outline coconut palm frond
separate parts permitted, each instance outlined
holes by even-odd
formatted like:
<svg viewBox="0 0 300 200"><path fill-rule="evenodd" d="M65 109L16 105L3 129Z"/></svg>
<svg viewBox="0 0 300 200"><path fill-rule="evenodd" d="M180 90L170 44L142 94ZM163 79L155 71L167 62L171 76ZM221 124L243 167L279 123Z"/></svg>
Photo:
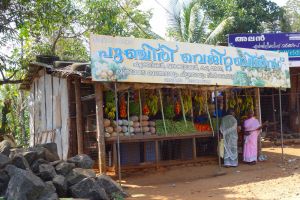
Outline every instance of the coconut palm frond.
<svg viewBox="0 0 300 200"><path fill-rule="evenodd" d="M203 12L200 8L199 5L195 5L192 9L192 13L191 20L189 28L190 35L189 42L195 43L193 42L199 43L203 42L203 38L204 38L206 34L205 33L206 28L205 27L207 23L206 17L205 16Z"/></svg>
<svg viewBox="0 0 300 200"><path fill-rule="evenodd" d="M218 37L220 36L229 25L233 23L234 19L234 17L229 17L225 19L213 30L205 41L205 44L216 44L217 42Z"/></svg>
<svg viewBox="0 0 300 200"><path fill-rule="evenodd" d="M169 35L178 41L184 41L182 29L182 28L181 9L178 9L178 0L174 0L170 2L170 6L172 10L170 14L169 15L169 20L168 18L169 24L169 29L168 27L169 33Z"/></svg>

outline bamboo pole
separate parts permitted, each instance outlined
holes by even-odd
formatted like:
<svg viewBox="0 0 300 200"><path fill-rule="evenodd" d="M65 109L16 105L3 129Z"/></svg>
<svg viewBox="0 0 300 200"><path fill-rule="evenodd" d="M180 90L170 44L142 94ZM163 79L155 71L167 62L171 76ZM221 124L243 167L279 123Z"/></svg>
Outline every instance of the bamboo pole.
<svg viewBox="0 0 300 200"><path fill-rule="evenodd" d="M131 128L129 121L130 123L130 93L128 89L127 92L127 114L128 128L128 132L131 137L130 126Z"/></svg>
<svg viewBox="0 0 300 200"><path fill-rule="evenodd" d="M142 124L142 113L143 115L142 110L142 105L141 96L140 89L138 90L139 100L140 114L140 118L139 116L140 122L140 129L143 135Z"/></svg>
<svg viewBox="0 0 300 200"><path fill-rule="evenodd" d="M82 130L83 132L82 123L82 111L81 98L80 83L80 79L75 79L75 92L76 110L76 122L77 142L77 146L78 154L83 154L83 135Z"/></svg>
<svg viewBox="0 0 300 200"><path fill-rule="evenodd" d="M95 86L95 96L96 110L96 114L97 134L97 142L98 148L99 172L102 173L100 174L105 173L106 169L105 148L105 139L104 135L105 135L104 131L103 118L104 114L103 109L103 86L98 83L96 83Z"/></svg>
<svg viewBox="0 0 300 200"><path fill-rule="evenodd" d="M206 96L205 94L206 98L206 104L205 102L206 107L206 111L208 115L209 120L213 135L213 138L215 136L214 129L212 122L211 117L208 106L208 104L207 91L206 92Z"/></svg>
<svg viewBox="0 0 300 200"><path fill-rule="evenodd" d="M186 128L187 127L187 123L185 113L184 105L181 92L181 89L179 89L180 101L181 101L182 111L183 117L185 124Z"/></svg>
<svg viewBox="0 0 300 200"><path fill-rule="evenodd" d="M283 130L282 115L282 106L281 91L281 86L279 89L279 98L280 114L280 125L281 141L281 152L282 150L281 154L282 153L281 157L282 161L282 164L284 164L284 155L283 148L284 148L283 144L284 146L283 141Z"/></svg>
<svg viewBox="0 0 300 200"><path fill-rule="evenodd" d="M120 154L120 139L119 132L117 127L117 149L118 153L117 152L118 158L118 175L119 183L121 186L121 171ZM115 91L114 89L115 95L115 99L116 115L116 122L117 126L118 127L119 121L118 104L118 100L117 87L117 83L116 81L114 85L115 89L114 87Z"/></svg>
<svg viewBox="0 0 300 200"><path fill-rule="evenodd" d="M191 112L192 123L194 124L194 114L193 105L193 101L192 101ZM189 93L189 94L191 98L192 99L192 92L190 88Z"/></svg>
<svg viewBox="0 0 300 200"><path fill-rule="evenodd" d="M161 106L161 110L163 122L165 133L165 135L168 135L166 126L164 112L162 98L161 89L157 90L159 91L160 102Z"/></svg>
<svg viewBox="0 0 300 200"><path fill-rule="evenodd" d="M216 118L216 131L218 143L218 159L219 169L221 169L221 162L219 146L220 139L219 132L219 124L218 119L219 121L218 113L218 109L217 94L217 84L215 87L214 95L215 93L214 97L215 95L215 102Z"/></svg>

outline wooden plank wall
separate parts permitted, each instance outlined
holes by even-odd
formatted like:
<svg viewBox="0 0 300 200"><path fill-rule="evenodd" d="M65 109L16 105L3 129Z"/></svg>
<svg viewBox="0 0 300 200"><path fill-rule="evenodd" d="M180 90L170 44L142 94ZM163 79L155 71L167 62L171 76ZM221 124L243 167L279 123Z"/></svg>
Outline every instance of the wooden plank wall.
<svg viewBox="0 0 300 200"><path fill-rule="evenodd" d="M38 76L34 80L31 86L30 91L29 101L30 123L30 145L33 146L37 140L37 136L42 133L48 131L54 130L56 134L55 135L54 141L57 145L59 156L63 159L67 159L68 154L69 142L69 130L68 121L69 113L68 100L67 83L67 79L52 76L46 73L47 72L43 69L39 71ZM46 142L50 142L52 138L48 137ZM56 120L61 118L61 121Z"/></svg>

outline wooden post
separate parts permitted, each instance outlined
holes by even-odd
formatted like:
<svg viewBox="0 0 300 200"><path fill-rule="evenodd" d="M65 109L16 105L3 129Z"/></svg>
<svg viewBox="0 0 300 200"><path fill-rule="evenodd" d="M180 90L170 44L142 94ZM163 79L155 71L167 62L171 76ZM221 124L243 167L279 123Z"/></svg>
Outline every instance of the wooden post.
<svg viewBox="0 0 300 200"><path fill-rule="evenodd" d="M259 88L255 88L255 112L258 119L260 123L262 123L261 114L260 98L260 92Z"/></svg>
<svg viewBox="0 0 300 200"><path fill-rule="evenodd" d="M196 160L197 158L197 151L196 142L196 138L194 137L192 138L193 146L193 159Z"/></svg>
<svg viewBox="0 0 300 200"><path fill-rule="evenodd" d="M95 85L95 90L96 110L96 115L97 133L98 151L99 167L99 171L100 173L104 173L106 172L106 168L105 149L105 137L103 121L103 89L101 84L97 83ZM115 156L115 155L116 154L112 155Z"/></svg>
<svg viewBox="0 0 300 200"><path fill-rule="evenodd" d="M179 89L180 101L181 101L182 111L183 117L185 124L186 128L187 127L187 123L186 119L185 112L184 104L181 92L181 89Z"/></svg>
<svg viewBox="0 0 300 200"><path fill-rule="evenodd" d="M193 105L193 101L192 101L191 114L191 116L193 124L194 124L194 114ZM189 93L189 94L192 100L192 90L190 88Z"/></svg>
<svg viewBox="0 0 300 200"><path fill-rule="evenodd" d="M116 175L118 171L118 160L117 156L118 158L117 153L117 145L115 141L113 144L113 161L114 171Z"/></svg>
<svg viewBox="0 0 300 200"><path fill-rule="evenodd" d="M159 147L158 140L155 140L155 157L156 169L158 169L159 165L158 167L159 161Z"/></svg>
<svg viewBox="0 0 300 200"><path fill-rule="evenodd" d="M83 132L82 125L82 112L81 97L80 84L80 79L75 79L75 92L76 110L76 116L77 138L78 154L83 154L83 135L82 130Z"/></svg>
<svg viewBox="0 0 300 200"><path fill-rule="evenodd" d="M272 107L273 113L272 111L273 114L273 118L274 126L275 132L277 130L276 119L275 106L275 102L274 91L272 88Z"/></svg>
<svg viewBox="0 0 300 200"><path fill-rule="evenodd" d="M260 123L261 124L262 124L261 113L260 98L260 92L259 88L255 88L255 112L258 119ZM257 144L258 144L258 148L257 149L258 153L257 156L259 157L261 154L261 147L262 149L261 140L261 134L259 134Z"/></svg>
<svg viewBox="0 0 300 200"><path fill-rule="evenodd" d="M165 135L167 135L167 132L165 120L164 112L162 98L161 89L159 89L159 96L161 108L161 111L163 123L165 132Z"/></svg>

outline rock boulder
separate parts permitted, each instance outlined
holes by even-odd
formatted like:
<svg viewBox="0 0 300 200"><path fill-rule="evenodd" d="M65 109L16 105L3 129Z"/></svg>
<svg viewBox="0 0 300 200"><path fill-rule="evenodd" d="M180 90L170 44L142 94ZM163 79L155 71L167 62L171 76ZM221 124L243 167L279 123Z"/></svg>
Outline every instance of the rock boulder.
<svg viewBox="0 0 300 200"><path fill-rule="evenodd" d="M55 170L53 166L49 164L43 164L39 165L39 172L38 174L41 179L45 181L51 181L56 175L56 174Z"/></svg>
<svg viewBox="0 0 300 200"><path fill-rule="evenodd" d="M106 175L100 175L96 177L96 181L99 186L105 190L108 196L112 199L113 197L113 195L118 195L124 197L124 198L128 196L128 194L124 191L120 185L108 176Z"/></svg>
<svg viewBox="0 0 300 200"><path fill-rule="evenodd" d="M9 165L10 166L6 166L6 171L8 171L10 178L6 192L5 197L8 200L36 200L42 193L45 188L45 183L37 176L30 171L25 170L17 168L13 166Z"/></svg>
<svg viewBox="0 0 300 200"><path fill-rule="evenodd" d="M10 163L10 159L5 155L0 153L0 169L4 167L8 164Z"/></svg>
<svg viewBox="0 0 300 200"><path fill-rule="evenodd" d="M14 165L19 168L26 170L30 169L30 167L27 161L24 157L24 156L20 154L16 154L18 155L15 155L11 162Z"/></svg>
<svg viewBox="0 0 300 200"><path fill-rule="evenodd" d="M56 191L59 197L66 197L67 195L67 182L65 177L61 175L56 175L53 179L53 181L52 181L56 189Z"/></svg>
<svg viewBox="0 0 300 200"><path fill-rule="evenodd" d="M71 187L70 188L70 192L73 197L78 198L87 198L91 200L109 200L109 198L106 193L104 189L99 186L93 178L85 178L76 184Z"/></svg>
<svg viewBox="0 0 300 200"><path fill-rule="evenodd" d="M94 171L90 169L74 168L66 177L68 185L69 186L73 185L79 182L85 178L91 178L96 177L96 175Z"/></svg>
<svg viewBox="0 0 300 200"><path fill-rule="evenodd" d="M55 168L57 173L65 176L73 169L75 168L75 164L73 163L69 163L64 161L62 162L57 165L56 166Z"/></svg>
<svg viewBox="0 0 300 200"><path fill-rule="evenodd" d="M91 169L93 167L94 163L94 162L88 155L84 154L79 154L81 155L77 155L69 159L68 158L68 162L73 163L77 166L76 167L80 168Z"/></svg>

